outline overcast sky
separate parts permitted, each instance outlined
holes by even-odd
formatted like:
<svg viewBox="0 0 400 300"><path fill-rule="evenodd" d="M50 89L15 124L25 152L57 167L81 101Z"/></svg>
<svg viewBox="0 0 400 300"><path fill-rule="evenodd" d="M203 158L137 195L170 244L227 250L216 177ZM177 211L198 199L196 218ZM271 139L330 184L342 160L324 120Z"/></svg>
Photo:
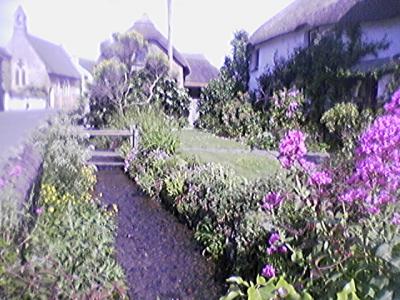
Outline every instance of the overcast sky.
<svg viewBox="0 0 400 300"><path fill-rule="evenodd" d="M87 58L96 59L98 55L100 42L110 37L113 32L124 32L138 19L146 12L159 30L167 36L167 17L166 0L0 0L0 45L5 45L11 36L13 24L13 14L18 5L22 5L27 15L28 21L28 31L32 34L58 44L62 44L70 53ZM268 19L294 0L173 0L174 10L173 22L174 30L174 45L180 51L186 53L203 53L215 66L220 67L224 57L230 50L229 44L234 32L243 28L251 34Z"/></svg>

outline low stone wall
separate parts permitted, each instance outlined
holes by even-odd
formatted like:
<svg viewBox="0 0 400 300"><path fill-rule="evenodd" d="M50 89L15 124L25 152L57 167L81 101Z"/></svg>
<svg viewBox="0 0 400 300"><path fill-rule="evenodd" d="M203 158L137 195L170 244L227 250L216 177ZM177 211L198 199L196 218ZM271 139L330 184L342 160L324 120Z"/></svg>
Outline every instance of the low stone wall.
<svg viewBox="0 0 400 300"><path fill-rule="evenodd" d="M0 194L2 188L7 188L7 190L11 189L12 194L10 195L21 207L30 196L33 189L39 188L42 171L42 163L43 161L42 156L36 148L31 144L25 144L22 148L22 152L18 155L9 159L5 162L2 163L3 167L0 173ZM0 197L1 202L2 197Z"/></svg>

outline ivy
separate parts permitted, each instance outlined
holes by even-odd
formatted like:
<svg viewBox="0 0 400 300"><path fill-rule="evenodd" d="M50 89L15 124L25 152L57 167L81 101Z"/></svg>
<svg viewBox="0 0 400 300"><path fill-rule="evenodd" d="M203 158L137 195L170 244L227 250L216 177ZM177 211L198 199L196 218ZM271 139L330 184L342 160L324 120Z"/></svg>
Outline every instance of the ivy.
<svg viewBox="0 0 400 300"><path fill-rule="evenodd" d="M385 39L377 42L364 42L361 37L361 31L359 25L345 28L337 27L323 35L319 40L309 47L296 49L293 55L287 60L276 58L274 69L270 68L259 79L259 93L265 97L272 95L273 91L294 86L304 91L306 98L309 99L308 108L308 120L318 123L323 113L337 102L347 101L352 99L352 90L361 79L366 79L371 77L374 73L367 73L357 72L353 70L354 66L358 63L360 59L368 55L376 55L379 50L386 49L389 45Z"/></svg>

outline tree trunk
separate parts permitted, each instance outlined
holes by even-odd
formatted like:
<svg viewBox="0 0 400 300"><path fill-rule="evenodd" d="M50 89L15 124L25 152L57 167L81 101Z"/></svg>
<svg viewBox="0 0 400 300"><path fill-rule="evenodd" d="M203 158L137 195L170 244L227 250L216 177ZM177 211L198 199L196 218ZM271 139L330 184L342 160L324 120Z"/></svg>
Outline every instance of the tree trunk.
<svg viewBox="0 0 400 300"><path fill-rule="evenodd" d="M173 51L172 32L172 0L167 0L168 8L168 50L169 68L169 74L172 75L173 57Z"/></svg>

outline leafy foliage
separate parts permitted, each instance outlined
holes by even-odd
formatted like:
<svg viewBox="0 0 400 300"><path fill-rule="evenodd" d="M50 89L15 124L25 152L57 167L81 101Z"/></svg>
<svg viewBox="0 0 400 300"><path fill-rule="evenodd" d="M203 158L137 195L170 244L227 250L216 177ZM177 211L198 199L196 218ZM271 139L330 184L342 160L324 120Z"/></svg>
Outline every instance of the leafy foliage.
<svg viewBox="0 0 400 300"><path fill-rule="evenodd" d="M102 299L106 298L125 299L126 293L123 281L124 274L116 262L113 249L115 224L111 214L100 206L97 200L91 196L96 179L93 170L86 166L84 145L80 141L75 129L69 124L67 118L63 117L52 122L52 127L46 129L46 133L40 143L44 145L44 165L43 176L39 194L29 204L29 208L23 211L16 205L3 210L0 216L1 233L0 242L0 296L5 299L68 298L79 298ZM7 202L0 201L1 209L3 204L15 202L10 194ZM21 170L18 174L15 168L14 176L20 176ZM10 184L7 188L13 188Z"/></svg>
<svg viewBox="0 0 400 300"><path fill-rule="evenodd" d="M94 81L90 86L90 93L89 93L91 113L90 118L92 125L99 126L107 125L107 120L113 114L125 115L126 111L136 106L146 106L157 102L167 115L185 119L188 115L188 109L190 100L187 91L179 86L175 80L169 77L167 63L164 57L159 55L148 55L148 45L141 35L133 32L121 34L114 34L112 40L103 43L101 47L101 58L100 62L95 69Z"/></svg>
<svg viewBox="0 0 400 300"><path fill-rule="evenodd" d="M208 86L204 89L199 104L199 110L200 118L198 122L198 127L208 129L212 131L218 131L220 126L226 127L226 123L223 125L224 119L229 118L224 116L224 105L228 105L228 102L235 102L239 101L245 106L249 96L243 95L247 92L249 76L249 67L250 49L248 45L248 34L243 31L236 32L231 43L232 47L232 57L227 56L221 70L218 78L210 82Z"/></svg>
<svg viewBox="0 0 400 300"><path fill-rule="evenodd" d="M360 28L356 26L345 28L336 28L329 32L324 33L314 44L306 48L297 49L291 58L286 61L277 58L274 69L268 70L259 80L260 90L260 94L267 97L277 90L284 88L290 88L294 85L299 89L303 90L306 97L312 100L307 106L308 113L307 118L314 122L318 122L324 112L332 106L338 101L351 100L352 98L351 93L352 89L359 79L369 75L354 73L351 68L363 57L370 54L375 55L379 50L387 48L388 44L385 40L371 43L362 42Z"/></svg>

